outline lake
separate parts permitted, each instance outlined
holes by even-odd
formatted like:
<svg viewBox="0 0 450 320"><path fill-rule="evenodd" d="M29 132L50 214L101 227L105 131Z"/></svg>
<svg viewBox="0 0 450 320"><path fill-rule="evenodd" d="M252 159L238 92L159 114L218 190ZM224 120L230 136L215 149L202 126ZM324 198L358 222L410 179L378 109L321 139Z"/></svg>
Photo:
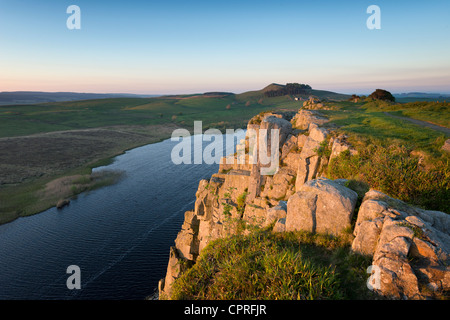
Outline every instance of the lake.
<svg viewBox="0 0 450 320"><path fill-rule="evenodd" d="M131 150L117 157L111 165L94 169L98 171L104 169L124 171L123 178L116 184L81 194L66 207L61 210L53 208L33 216L21 218L0 227L0 299L114 299L144 299L155 292L159 280L165 276L169 255L169 249L173 244L184 218L184 212L194 208L195 195L200 179L207 179L218 170L219 164L185 164L175 165L171 160L171 151L178 142L169 139L159 143L151 144ZM69 265L78 265L81 271L81 290L69 290L65 284L69 276L66 272ZM193 144L194 138L190 137L193 154L211 143L204 141L202 146ZM224 150L224 155L234 153L234 147ZM242 132L235 138L237 142L245 137ZM232 135L223 135L223 140L233 138Z"/></svg>

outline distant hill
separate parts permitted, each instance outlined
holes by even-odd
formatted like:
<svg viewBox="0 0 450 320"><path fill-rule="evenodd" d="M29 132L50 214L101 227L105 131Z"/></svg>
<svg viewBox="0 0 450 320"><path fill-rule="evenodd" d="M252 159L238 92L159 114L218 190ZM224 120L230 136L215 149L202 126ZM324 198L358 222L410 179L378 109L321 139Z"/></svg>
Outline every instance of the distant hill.
<svg viewBox="0 0 450 320"><path fill-rule="evenodd" d="M262 91L265 93L266 92L279 90L284 88L286 86L279 84L273 83L269 85L262 89Z"/></svg>
<svg viewBox="0 0 450 320"><path fill-rule="evenodd" d="M296 97L304 99L308 99L310 96L314 96L322 100L339 101L351 99L351 95L343 94L338 93L329 91L312 89L303 90L303 93L293 95ZM266 96L268 92L282 90L287 86L285 85L274 83L272 83L260 90L254 91L250 91L246 92L236 95L238 97L245 99L245 98L250 99L267 98L270 102L270 99L276 99L276 97L268 97Z"/></svg>
<svg viewBox="0 0 450 320"><path fill-rule="evenodd" d="M446 101L450 100L450 94L433 93L415 92L411 92L407 93L403 93L393 94L396 99L397 102L405 103L417 101Z"/></svg>
<svg viewBox="0 0 450 320"><path fill-rule="evenodd" d="M106 94L100 93L57 92L25 91L16 91L6 92L0 92L0 105L19 105L56 102L90 100L118 98L146 98L161 97L161 95L145 95L122 93L111 93ZM192 97L196 96L211 97L229 97L234 96L238 99L256 99L267 98L267 93L272 91L283 90L287 85L272 83L260 90L250 91L239 94L235 94L230 92L206 92L202 94L180 95L170 96L173 97ZM334 92L312 89L306 90L301 94L294 95L300 98L306 99L312 95L324 100L347 100L351 96Z"/></svg>
<svg viewBox="0 0 450 320"><path fill-rule="evenodd" d="M116 93L112 94L88 93L64 92L51 92L29 91L14 91L12 92L0 92L0 105L34 104L37 103L52 102L71 101L84 100L99 99L128 97L133 98L142 98L155 97L159 95L144 95Z"/></svg>
<svg viewBox="0 0 450 320"><path fill-rule="evenodd" d="M394 94L395 97L402 98L433 98L450 97L450 94L432 93L414 92L410 92L408 93L404 93Z"/></svg>

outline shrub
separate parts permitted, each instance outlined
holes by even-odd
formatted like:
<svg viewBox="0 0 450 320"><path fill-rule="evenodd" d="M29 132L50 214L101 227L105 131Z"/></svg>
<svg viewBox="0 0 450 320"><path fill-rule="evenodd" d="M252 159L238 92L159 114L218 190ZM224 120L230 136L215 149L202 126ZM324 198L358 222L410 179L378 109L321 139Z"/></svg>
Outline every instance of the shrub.
<svg viewBox="0 0 450 320"><path fill-rule="evenodd" d="M304 232L293 232L278 234L274 234L268 230L253 231L248 236L238 235L216 240L210 243L202 252L194 266L174 282L172 299L225 299L229 300L256 299L269 299L273 300L286 299L369 299L371 295L365 284L367 278L366 269L371 260L353 253L347 243L342 242L339 238L323 235Z"/></svg>
<svg viewBox="0 0 450 320"><path fill-rule="evenodd" d="M433 167L426 169L419 166L419 158L410 156L406 148L398 145L393 145L386 148L376 144L372 144L367 147L359 151L359 155L351 156L349 152L342 152L338 157L333 159L327 169L327 176L332 179L342 178L355 179L366 183L371 187L385 193L390 196L412 204L432 210L437 210L446 212L450 212L450 208L448 200L450 197L450 170L448 164L443 160L440 161L436 160Z"/></svg>
<svg viewBox="0 0 450 320"><path fill-rule="evenodd" d="M236 202L237 206L237 210L240 215L243 215L245 207L245 202L246 198L249 193L248 194L248 189L245 189L245 190L242 194L237 197Z"/></svg>
<svg viewBox="0 0 450 320"><path fill-rule="evenodd" d="M373 93L369 95L369 98L371 98L375 100L382 100L395 102L395 97L389 92L385 90L381 89L376 89Z"/></svg>
<svg viewBox="0 0 450 320"><path fill-rule="evenodd" d="M331 150L328 144L329 144L329 140L325 140L320 143L319 147L314 149L313 151L315 151L319 157L323 157L329 158L331 154Z"/></svg>

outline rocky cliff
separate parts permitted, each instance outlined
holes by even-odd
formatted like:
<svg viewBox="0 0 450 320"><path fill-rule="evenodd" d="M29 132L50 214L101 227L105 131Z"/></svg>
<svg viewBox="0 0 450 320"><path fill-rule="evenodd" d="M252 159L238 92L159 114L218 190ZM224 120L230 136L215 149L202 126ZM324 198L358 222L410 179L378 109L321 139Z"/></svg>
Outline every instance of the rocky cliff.
<svg viewBox="0 0 450 320"><path fill-rule="evenodd" d="M349 232L353 234L352 249L356 252L373 257L372 288L382 296L397 299L424 299L434 297L437 292L446 292L450 287L450 216L442 212L423 210L387 196L375 190L368 191L361 200L344 179L330 180L322 176L330 160L347 150L352 154L358 153L346 140L346 136L335 136L331 128L326 128L327 119L314 110L301 109L298 113L265 113L257 115L249 121L246 139L241 141L237 153L222 159L219 171L208 180L201 180L197 191L194 211L186 211L184 222L175 242L175 246L171 247L166 277L159 282L160 297L170 298L172 284L181 274L193 265L201 252L210 241L234 234L248 226L264 227L273 225L273 232L285 232L303 230L314 233L324 233L339 236ZM265 166L258 160L252 159L252 134L257 136L261 129L278 129L279 162L278 170L269 175L261 175L261 169ZM315 109L311 105L317 102L308 102L309 109Z"/></svg>

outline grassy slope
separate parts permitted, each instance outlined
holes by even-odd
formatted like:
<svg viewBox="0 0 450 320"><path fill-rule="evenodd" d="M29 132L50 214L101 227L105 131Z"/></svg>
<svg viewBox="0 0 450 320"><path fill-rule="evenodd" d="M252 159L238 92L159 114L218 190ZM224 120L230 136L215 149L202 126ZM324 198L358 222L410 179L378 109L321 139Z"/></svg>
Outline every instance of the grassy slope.
<svg viewBox="0 0 450 320"><path fill-rule="evenodd" d="M328 167L327 176L332 179L341 178L355 179L387 194L393 197L427 209L450 212L448 200L450 196L450 155L441 148L448 136L438 131L388 116L383 113L387 110L409 111L413 105L416 120L439 119L442 123L449 122L450 104L433 103L427 102L408 104L392 105L382 102L358 103L341 102L337 104L339 110L320 111L331 119L330 126L335 125L340 126L336 134L347 134L349 142L360 152L357 156L351 157L347 153L343 153L340 157L332 161Z"/></svg>
<svg viewBox="0 0 450 320"><path fill-rule="evenodd" d="M380 299L366 288L367 277L366 270L372 259L352 253L350 248L352 234L339 238L303 232L274 234L269 229L252 231L246 236L240 234L212 242L202 252L197 263L177 280L174 285L173 299ZM327 125L337 130L336 134L346 134L349 141L360 151L357 157L345 153L329 164L326 174L331 178L349 178L348 186L359 194L359 203L370 185L392 196L431 209L450 211L448 205L450 181L449 155L440 149L446 138L444 134L387 116L383 113L388 107L407 111L411 104L391 106L383 102L361 103L340 102L328 104L336 110L320 110L332 120ZM448 105L443 109L426 103L415 105L417 119L438 118L448 121L449 113ZM427 110L423 114L419 110ZM418 164L422 156L422 164Z"/></svg>
<svg viewBox="0 0 450 320"><path fill-rule="evenodd" d="M207 124L211 124L217 119L236 123L236 116L238 112L247 118L268 106L256 104L245 107L245 102L237 100L234 96L220 98L197 96L199 97L136 99L132 98L92 100L75 102L52 103L22 106L6 106L0 107L0 137L26 135L44 132L92 128L121 125L148 125L174 122L189 125L195 120L202 120ZM232 105L229 111L225 108L228 104Z"/></svg>
<svg viewBox="0 0 450 320"><path fill-rule="evenodd" d="M198 263L175 284L175 297L183 299L249 299L344 299L373 298L365 287L366 269L371 260L350 253L349 240L302 233L290 233L275 235L262 231L256 231L247 236L240 235L214 242L205 249ZM438 200L448 199L448 157L439 150L446 137L440 133L386 116L382 111L399 112L405 116L409 115L425 121L438 120L448 121L448 109L441 110L429 105L393 105L338 102L333 104L341 110L321 111L331 118L331 123L340 127L339 131L348 135L351 143L363 154L356 163L342 159L329 174L334 176L358 179L368 179L370 183L380 183L380 189L386 188L396 198L399 191L407 197L410 190L397 190L399 185L421 185L425 187L425 196L435 201L435 190L445 191ZM31 106L0 107L0 136L31 134L44 131L65 130L127 124L151 124L172 122L190 127L193 120L204 120L204 127L241 127L255 114L268 109L298 109L300 103L290 97L264 98L260 90L237 95L218 97L190 96L143 99L116 99L46 104ZM445 174L440 181L442 185L437 185L435 177L423 175L416 176L418 159L411 157L411 150L427 153L427 161L438 165L437 170ZM372 177L358 175L361 170L377 169ZM333 98L328 92L315 92L317 96ZM22 193L33 201L33 192ZM409 180L405 180L404 169L411 174ZM383 152L393 145L393 151ZM378 176L392 178L376 180ZM384 185L387 181L393 184Z"/></svg>
<svg viewBox="0 0 450 320"><path fill-rule="evenodd" d="M121 125L147 125L167 123L172 122L189 127L196 120L202 120L205 127L224 127L233 128L245 126L247 121L254 115L264 110L278 108L299 108L300 102L294 100L289 96L270 98L265 98L262 90L233 95L214 96L196 95L170 96L151 98L123 98L47 103L31 105L0 106L0 137L27 135L43 132L92 128ZM312 90L312 94L320 97L337 98L344 98L347 96L323 91Z"/></svg>
<svg viewBox="0 0 450 320"><path fill-rule="evenodd" d="M256 230L247 235L237 235L211 242L202 252L196 264L179 278L173 286L172 299L239 299L277 300L350 299L370 299L375 297L366 287L367 274L365 272L370 263L370 258L352 253L349 240L304 232L289 232L277 234L271 233L270 228L265 230Z"/></svg>
<svg viewBox="0 0 450 320"><path fill-rule="evenodd" d="M35 149L40 145L36 134L50 132L45 138L54 140L53 149L61 147L63 152L56 153L60 157L69 153L58 166L58 159L46 159L52 155L45 156L46 148L42 147L43 155L39 154L38 158L54 166L41 166L31 165L31 161L24 160L32 166L31 171L26 164L15 165L14 158L16 153L21 154L20 150L14 153L9 152L11 142L0 141L0 151L5 152L6 159L3 164L6 169L0 177L0 181L15 181L15 176L19 176L20 184L4 184L0 186L0 224L21 216L33 214L53 206L58 199L56 194L50 198L42 195L46 185L56 179L70 175L89 174L94 163L116 155L126 150L143 144L155 142L170 137L171 130L162 130L158 125L182 126L191 129L194 121L202 120L204 130L211 127L220 129L244 127L250 118L262 111L283 108L298 109L301 103L288 96L265 99L263 89L241 94L203 95L199 94L150 98L120 98L46 103L31 105L0 106L0 137L15 137L33 135L33 142L29 141ZM87 133L83 138L78 139L75 133L73 142L63 141L62 136L69 137L76 129L105 128L117 138L113 139L106 134L95 139L93 133ZM78 151L86 149L79 146L91 138L98 150L102 142L103 149L89 159ZM39 177L26 175L27 170L38 174L43 171L43 176ZM20 144L29 154L32 148L27 148L27 144L22 140ZM19 175L25 172L22 181ZM67 133L58 131L71 131ZM67 193L60 196L66 197Z"/></svg>
<svg viewBox="0 0 450 320"><path fill-rule="evenodd" d="M450 103L442 104L424 102L411 104L390 104L383 102L356 103L344 102L339 102L332 105L337 106L336 110L323 110L319 111L331 119L333 124L339 126L341 131L351 135L351 138L357 146L361 140L365 143L372 141L382 143L386 146L391 144L397 142L410 147L440 154L439 148L442 146L444 134L437 131L387 116L383 112L388 112L425 121L432 119L438 119L441 125L450 127ZM409 115L414 111L415 117Z"/></svg>
<svg viewBox="0 0 450 320"><path fill-rule="evenodd" d="M412 102L401 104L384 104L378 107L378 109L382 109L395 115L410 117L411 118L430 122L445 127L450 128L450 103L444 102L436 102L432 101L426 102L416 102Z"/></svg>

